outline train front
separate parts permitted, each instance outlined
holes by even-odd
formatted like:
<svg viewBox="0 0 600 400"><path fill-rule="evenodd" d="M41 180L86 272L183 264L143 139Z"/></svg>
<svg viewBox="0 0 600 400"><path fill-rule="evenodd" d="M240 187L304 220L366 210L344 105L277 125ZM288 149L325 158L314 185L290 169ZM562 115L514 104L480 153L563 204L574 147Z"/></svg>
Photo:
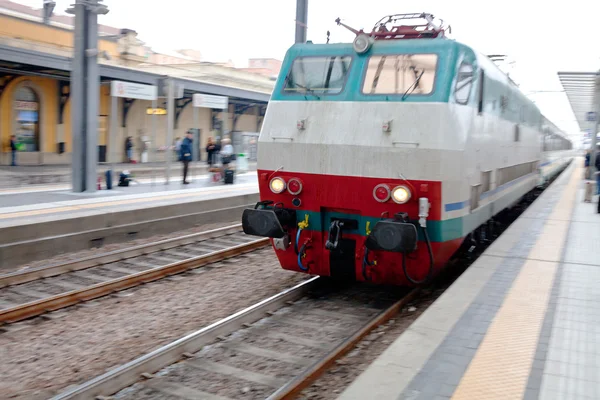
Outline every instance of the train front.
<svg viewBox="0 0 600 400"><path fill-rule="evenodd" d="M243 214L243 229L248 234L272 238L273 246L283 268L317 275L399 285L417 284L429 278L450 256L461 242L460 238L449 244L439 239L441 192L440 168L430 157L440 155L439 129L448 113L447 106L434 88L436 82L443 82L446 78L442 65L446 41L424 40L399 43L375 43L368 53L359 54L352 44L296 44L287 53L266 114L258 145L258 176L261 202Z"/></svg>

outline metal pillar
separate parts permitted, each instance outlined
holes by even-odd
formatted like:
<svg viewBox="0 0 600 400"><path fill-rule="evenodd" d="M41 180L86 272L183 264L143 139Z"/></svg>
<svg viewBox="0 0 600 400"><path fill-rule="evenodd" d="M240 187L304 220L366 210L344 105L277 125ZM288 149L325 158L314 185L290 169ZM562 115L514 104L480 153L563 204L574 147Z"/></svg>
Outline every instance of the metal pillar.
<svg viewBox="0 0 600 400"><path fill-rule="evenodd" d="M596 115L595 122L591 125L593 125L591 143L590 166L594 167L596 158L599 156L597 148L598 146L598 141L597 137L600 130L600 78L597 78L596 86L596 95L594 96L596 101L595 107ZM589 178L594 179L594 174ZM590 171L594 170L592 167Z"/></svg>
<svg viewBox="0 0 600 400"><path fill-rule="evenodd" d="M166 159L165 184L169 184L171 164L172 152L171 148L173 139L174 123L175 114L174 97L174 86L175 82L172 78L168 78L168 83L167 111L167 126L166 149Z"/></svg>
<svg viewBox="0 0 600 400"><path fill-rule="evenodd" d="M198 124L198 107L193 107L192 103L193 121L193 125L194 139L192 153L194 162L200 161L200 138Z"/></svg>
<svg viewBox="0 0 600 400"><path fill-rule="evenodd" d="M108 151L108 160L111 166L111 169L114 173L115 168L114 164L116 163L117 159L117 141L118 133L117 135L118 125L118 98L115 96L111 96L111 108L110 129L110 133Z"/></svg>
<svg viewBox="0 0 600 400"><path fill-rule="evenodd" d="M305 43L307 36L306 32L307 28L308 1L309 0L297 0L296 15L296 24L295 39L295 43Z"/></svg>
<svg viewBox="0 0 600 400"><path fill-rule="evenodd" d="M151 125L152 143L150 151L152 152L152 161L154 165L152 167L152 185L156 184L155 183L155 165L157 161L158 149L156 135L156 114L154 111L151 120ZM152 100L152 109L155 110L157 109L157 100Z"/></svg>
<svg viewBox="0 0 600 400"><path fill-rule="evenodd" d="M98 49L98 38L97 15L109 13L107 7L99 3L103 0L78 0L67 12L75 15L74 45L75 45L71 76L72 116L72 141L73 145L72 176L72 187L74 192L96 192L98 148L97 132L98 124L99 97L100 79L97 61Z"/></svg>
<svg viewBox="0 0 600 400"><path fill-rule="evenodd" d="M223 114L222 121L222 139L227 135L229 135L229 138L232 139L231 136L230 132L228 131L229 127L229 103L226 108L222 110L222 116Z"/></svg>
<svg viewBox="0 0 600 400"><path fill-rule="evenodd" d="M81 192L85 191L87 186L85 168L86 163L85 156L85 133L84 129L85 125L84 107L85 93L85 63L86 35L85 6L82 4L75 4L74 48L73 67L71 74L71 107L72 129L72 190L75 192Z"/></svg>

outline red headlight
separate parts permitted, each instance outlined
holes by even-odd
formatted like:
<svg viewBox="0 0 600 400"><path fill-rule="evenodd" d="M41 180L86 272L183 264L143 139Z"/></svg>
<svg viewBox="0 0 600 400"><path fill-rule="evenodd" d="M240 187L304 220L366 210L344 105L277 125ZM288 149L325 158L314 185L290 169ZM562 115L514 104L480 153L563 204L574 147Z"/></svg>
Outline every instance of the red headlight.
<svg viewBox="0 0 600 400"><path fill-rule="evenodd" d="M389 187L385 184L379 184L374 188L373 193L374 198L378 201L383 203L384 202L388 201L391 195Z"/></svg>
<svg viewBox="0 0 600 400"><path fill-rule="evenodd" d="M303 187L301 182L297 178L293 178L289 180L287 184L287 188L290 194L295 195L297 195L302 191Z"/></svg>

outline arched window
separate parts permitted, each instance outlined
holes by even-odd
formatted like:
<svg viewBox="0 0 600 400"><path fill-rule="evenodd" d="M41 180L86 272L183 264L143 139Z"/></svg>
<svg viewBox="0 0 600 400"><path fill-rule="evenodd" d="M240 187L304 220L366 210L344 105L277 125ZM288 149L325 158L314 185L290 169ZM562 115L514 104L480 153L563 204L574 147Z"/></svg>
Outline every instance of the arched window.
<svg viewBox="0 0 600 400"><path fill-rule="evenodd" d="M474 74L474 70L472 65L464 61L463 61L459 67L456 81L455 92L455 98L458 103L463 105L468 103L473 82Z"/></svg>
<svg viewBox="0 0 600 400"><path fill-rule="evenodd" d="M16 135L18 149L21 151L34 152L39 151L39 144L40 140L39 135L39 112L40 108L39 103L39 99L34 90L27 86L21 86L16 90L14 109L16 125L14 134Z"/></svg>

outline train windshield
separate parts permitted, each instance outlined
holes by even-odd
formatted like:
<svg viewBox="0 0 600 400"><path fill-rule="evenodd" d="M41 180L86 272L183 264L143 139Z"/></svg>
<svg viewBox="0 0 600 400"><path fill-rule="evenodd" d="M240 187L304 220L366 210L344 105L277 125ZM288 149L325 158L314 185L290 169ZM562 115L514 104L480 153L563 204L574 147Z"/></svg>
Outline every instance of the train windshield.
<svg viewBox="0 0 600 400"><path fill-rule="evenodd" d="M327 57L301 57L294 60L291 68L286 78L284 88L284 93L292 94L297 93L318 95L329 94L336 94L341 92L346 80L352 59L350 56L331 56Z"/></svg>
<svg viewBox="0 0 600 400"><path fill-rule="evenodd" d="M438 56L434 54L404 54L400 55L379 55L370 57L368 64L367 72L364 79L362 91L366 94L401 94L405 95L416 94L426 95L432 93L434 86Z"/></svg>

